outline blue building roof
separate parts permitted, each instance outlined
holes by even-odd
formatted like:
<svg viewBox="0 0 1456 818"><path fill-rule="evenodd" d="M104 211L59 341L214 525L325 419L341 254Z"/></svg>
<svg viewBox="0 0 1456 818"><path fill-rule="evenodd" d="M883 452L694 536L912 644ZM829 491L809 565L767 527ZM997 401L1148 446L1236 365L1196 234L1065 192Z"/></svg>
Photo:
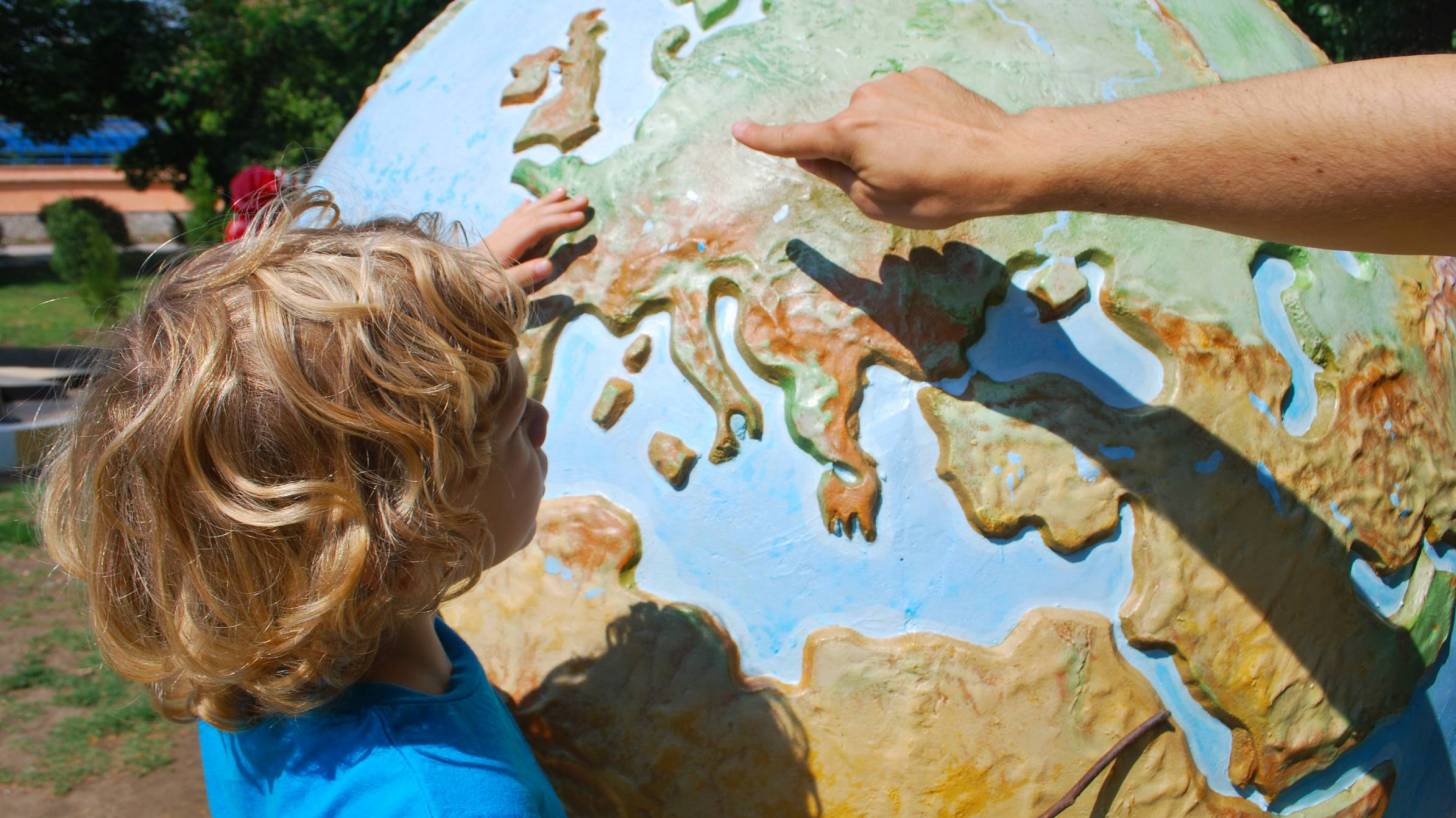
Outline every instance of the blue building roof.
<svg viewBox="0 0 1456 818"><path fill-rule="evenodd" d="M147 132L146 127L133 120L117 117L107 117L98 127L87 133L74 136L65 142L35 142L26 137L18 124L0 120L0 164L58 164L111 165L116 156L137 143Z"/></svg>

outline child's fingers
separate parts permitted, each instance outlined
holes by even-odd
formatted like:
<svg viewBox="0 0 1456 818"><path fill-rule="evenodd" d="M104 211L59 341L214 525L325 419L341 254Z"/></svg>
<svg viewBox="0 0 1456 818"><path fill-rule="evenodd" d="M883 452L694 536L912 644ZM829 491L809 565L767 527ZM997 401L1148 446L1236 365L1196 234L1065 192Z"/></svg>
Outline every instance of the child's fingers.
<svg viewBox="0 0 1456 818"><path fill-rule="evenodd" d="M547 280L553 272L553 265L549 259L538 259L506 268L503 272L509 279L522 288L529 291Z"/></svg>
<svg viewBox="0 0 1456 818"><path fill-rule="evenodd" d="M579 226L585 221L585 214L581 211L570 211L546 216L536 223L532 232L539 239Z"/></svg>
<svg viewBox="0 0 1456 818"><path fill-rule="evenodd" d="M532 208L535 213L543 215L582 210L586 208L588 203L585 197L575 197L571 198L550 201L540 200Z"/></svg>
<svg viewBox="0 0 1456 818"><path fill-rule="evenodd" d="M542 208L544 211L553 212L578 211L583 210L588 206L589 202L586 196L579 196L552 203Z"/></svg>
<svg viewBox="0 0 1456 818"><path fill-rule="evenodd" d="M568 229L580 226L585 220L585 214L581 211L569 211L552 214L541 215L532 222L525 237L529 244L533 244L542 239Z"/></svg>

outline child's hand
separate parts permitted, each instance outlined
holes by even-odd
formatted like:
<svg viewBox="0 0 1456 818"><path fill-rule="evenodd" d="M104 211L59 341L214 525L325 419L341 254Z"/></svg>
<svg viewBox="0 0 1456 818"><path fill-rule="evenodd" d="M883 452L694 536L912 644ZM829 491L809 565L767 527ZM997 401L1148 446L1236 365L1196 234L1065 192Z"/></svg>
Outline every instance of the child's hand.
<svg viewBox="0 0 1456 818"><path fill-rule="evenodd" d="M533 250L544 249L542 245L562 232L581 226L586 220L587 197L581 196L568 198L564 189L558 188L540 199L524 203L505 218L499 226L482 241L484 248L507 268L506 272L522 287L528 289L542 282L552 274L552 264L548 259L540 258L531 260Z"/></svg>

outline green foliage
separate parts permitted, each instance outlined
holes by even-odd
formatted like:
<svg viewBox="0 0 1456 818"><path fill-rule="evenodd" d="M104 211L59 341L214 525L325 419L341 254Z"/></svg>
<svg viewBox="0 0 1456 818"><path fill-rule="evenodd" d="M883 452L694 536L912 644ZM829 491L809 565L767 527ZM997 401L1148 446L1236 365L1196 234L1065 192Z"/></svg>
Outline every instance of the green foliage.
<svg viewBox="0 0 1456 818"><path fill-rule="evenodd" d="M120 166L137 188L157 178L172 180L192 198L197 226L208 225L230 175L251 162L288 167L304 166L320 158L355 110L363 93L382 67L448 4L448 0L145 0L0 0L0 116L21 123L32 136L58 140L94 127L103 115L129 116L152 126L149 135L120 158ZM221 238L221 221L213 232L200 231L199 238Z"/></svg>
<svg viewBox="0 0 1456 818"><path fill-rule="evenodd" d="M24 483L0 483L0 554L11 552L23 552L32 550L38 542L38 537L32 525L32 504L34 499Z"/></svg>
<svg viewBox="0 0 1456 818"><path fill-rule="evenodd" d="M131 244L129 231L122 213L106 203L94 197L75 197L62 200L69 203L67 206L81 209L95 217L108 237L114 244L124 247ZM58 202L42 207L39 216L40 220L44 223Z"/></svg>
<svg viewBox="0 0 1456 818"><path fill-rule="evenodd" d="M0 107L0 116L23 124L32 137L60 141L95 127L107 113L121 113L150 123L159 112L152 83L170 61L183 32L176 4L151 0L0 0Z"/></svg>
<svg viewBox="0 0 1456 818"><path fill-rule="evenodd" d="M184 194L191 206L184 222L184 235L187 243L196 246L208 246L222 242L226 225L226 213L219 211L220 198L217 186L208 172L205 158L198 154L189 166L188 181Z"/></svg>
<svg viewBox="0 0 1456 818"><path fill-rule="evenodd" d="M1451 0L1278 0L1284 11L1336 62L1352 60L1456 50L1456 3Z"/></svg>
<svg viewBox="0 0 1456 818"><path fill-rule="evenodd" d="M199 155L218 188L236 171L250 162L289 167L306 165L320 158L355 110L363 92L386 63L447 4L447 0L338 0L329 4L299 0L183 0L185 37L169 65L154 78L153 87L165 128L159 128L122 157L122 166L135 182L170 173L185 175Z"/></svg>
<svg viewBox="0 0 1456 818"><path fill-rule="evenodd" d="M100 221L72 199L62 199L47 207L44 224L53 244L51 267L61 280L74 285L96 318L113 322L117 316L122 289L117 252Z"/></svg>

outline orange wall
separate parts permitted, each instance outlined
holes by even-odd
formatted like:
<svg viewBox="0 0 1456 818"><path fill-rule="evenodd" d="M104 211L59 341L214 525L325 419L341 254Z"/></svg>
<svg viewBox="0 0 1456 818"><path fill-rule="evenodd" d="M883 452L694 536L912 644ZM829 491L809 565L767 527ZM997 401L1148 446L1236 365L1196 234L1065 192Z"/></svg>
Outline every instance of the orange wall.
<svg viewBox="0 0 1456 818"><path fill-rule="evenodd" d="M166 184L153 183L147 190L137 191L128 186L122 173L110 167L81 165L0 165L0 214L35 214L45 205L64 197L92 196L123 212L179 212L191 209L185 198Z"/></svg>

